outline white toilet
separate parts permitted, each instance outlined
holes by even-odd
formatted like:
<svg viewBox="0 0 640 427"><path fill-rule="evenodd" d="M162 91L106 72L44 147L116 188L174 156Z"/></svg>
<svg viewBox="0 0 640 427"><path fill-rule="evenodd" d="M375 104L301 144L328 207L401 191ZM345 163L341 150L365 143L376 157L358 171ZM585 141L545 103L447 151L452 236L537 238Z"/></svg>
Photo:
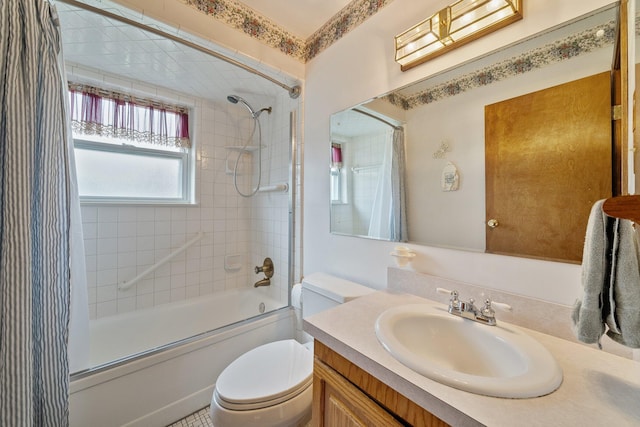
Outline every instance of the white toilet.
<svg viewBox="0 0 640 427"><path fill-rule="evenodd" d="M305 426L311 419L313 357L312 341L304 345L293 339L269 343L255 348L240 356L224 369L218 378L211 402L210 414L214 427L272 427ZM302 285L302 312L305 317L330 308L374 291L373 289L342 279L322 273L314 273L304 279Z"/></svg>

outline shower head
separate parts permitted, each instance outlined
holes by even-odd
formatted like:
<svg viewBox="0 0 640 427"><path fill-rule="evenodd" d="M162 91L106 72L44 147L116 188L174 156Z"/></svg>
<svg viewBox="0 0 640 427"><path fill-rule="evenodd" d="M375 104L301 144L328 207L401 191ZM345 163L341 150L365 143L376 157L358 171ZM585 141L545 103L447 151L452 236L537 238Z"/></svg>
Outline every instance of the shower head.
<svg viewBox="0 0 640 427"><path fill-rule="evenodd" d="M271 113L272 109L271 107L263 108L260 110L256 112L244 99L236 95L230 95L226 97L228 101L234 104L236 104L239 102L243 104L250 112L253 118L257 119L263 111L267 111L270 115Z"/></svg>

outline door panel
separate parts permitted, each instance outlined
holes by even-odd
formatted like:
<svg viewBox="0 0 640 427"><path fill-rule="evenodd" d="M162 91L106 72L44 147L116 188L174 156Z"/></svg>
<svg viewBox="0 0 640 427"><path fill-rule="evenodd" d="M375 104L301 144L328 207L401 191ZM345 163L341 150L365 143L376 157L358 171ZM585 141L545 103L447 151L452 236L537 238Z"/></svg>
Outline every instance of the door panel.
<svg viewBox="0 0 640 427"><path fill-rule="evenodd" d="M611 196L612 180L611 116L610 73L600 74L490 105L485 108L486 221L498 220L495 228L487 226L486 248L487 252L574 262L581 262L586 224L591 207L595 201Z"/></svg>

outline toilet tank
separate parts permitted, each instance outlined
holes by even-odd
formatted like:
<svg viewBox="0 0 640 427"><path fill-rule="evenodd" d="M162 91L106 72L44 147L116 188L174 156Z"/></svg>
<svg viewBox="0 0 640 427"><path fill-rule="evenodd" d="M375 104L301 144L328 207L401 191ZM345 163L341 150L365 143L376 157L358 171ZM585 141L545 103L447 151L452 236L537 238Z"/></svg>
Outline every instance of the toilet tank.
<svg viewBox="0 0 640 427"><path fill-rule="evenodd" d="M302 310L303 318L336 306L362 296L375 292L375 290L348 280L343 279L323 273L313 273L304 278L302 284Z"/></svg>

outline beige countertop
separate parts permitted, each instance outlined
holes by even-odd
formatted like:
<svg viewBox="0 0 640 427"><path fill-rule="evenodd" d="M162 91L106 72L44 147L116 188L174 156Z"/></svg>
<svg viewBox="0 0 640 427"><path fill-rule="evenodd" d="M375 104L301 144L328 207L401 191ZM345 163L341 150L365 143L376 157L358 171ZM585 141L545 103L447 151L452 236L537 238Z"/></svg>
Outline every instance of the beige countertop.
<svg viewBox="0 0 640 427"><path fill-rule="evenodd" d="M552 353L563 370L563 382L559 389L549 395L530 399L508 399L488 397L458 390L431 380L407 368L391 356L378 342L374 329L376 318L389 307L412 303L435 302L412 295L380 291L304 319L304 329L315 338L449 424L456 426L640 426L640 363L562 339L524 328L518 327L536 339Z"/></svg>

